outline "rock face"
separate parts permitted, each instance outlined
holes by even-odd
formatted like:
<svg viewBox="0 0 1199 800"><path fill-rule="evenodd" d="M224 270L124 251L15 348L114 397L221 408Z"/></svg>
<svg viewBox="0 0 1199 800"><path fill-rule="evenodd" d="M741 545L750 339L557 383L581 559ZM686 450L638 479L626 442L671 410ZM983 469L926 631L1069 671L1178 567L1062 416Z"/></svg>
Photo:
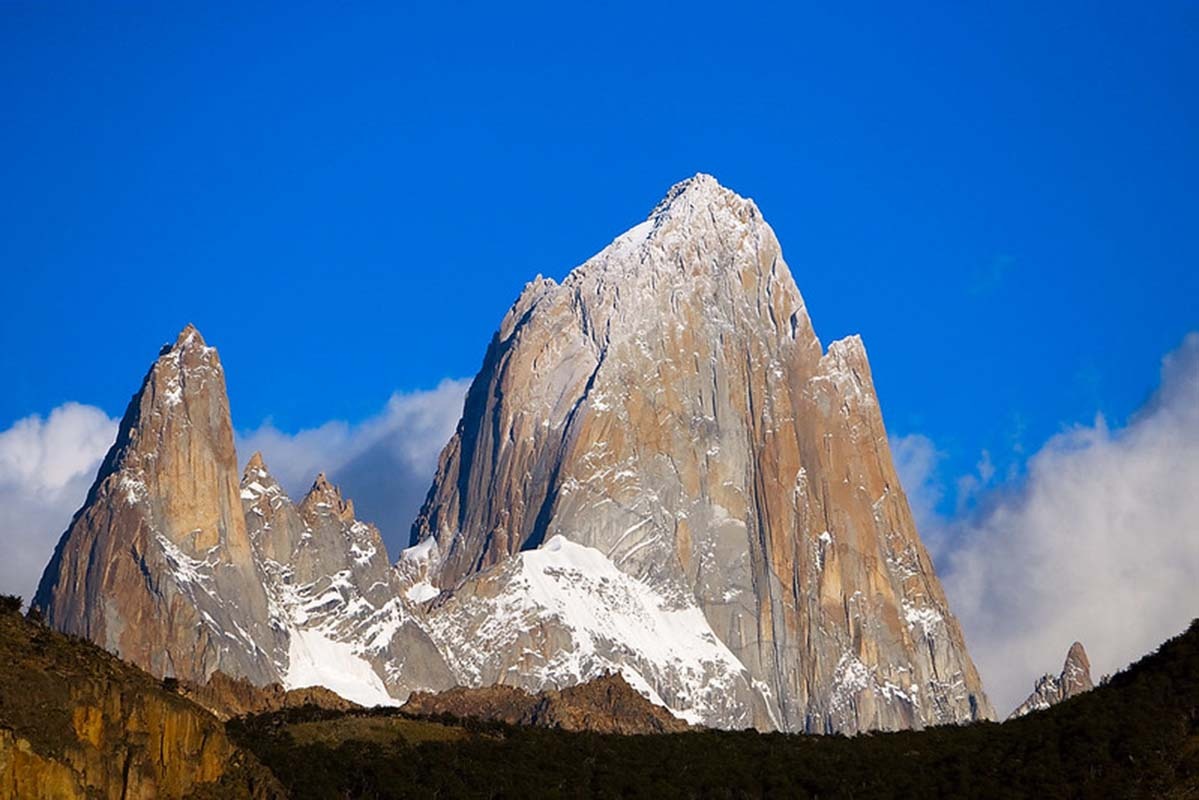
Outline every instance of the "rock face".
<svg viewBox="0 0 1199 800"><path fill-rule="evenodd" d="M1089 660L1082 643L1076 642L1070 647L1060 675L1046 674L1036 681L1033 693L1018 707L1010 714L1009 719L1017 718L1036 711L1042 710L1070 698L1094 689Z"/></svg>
<svg viewBox="0 0 1199 800"><path fill-rule="evenodd" d="M94 647L8 614L0 616L0 653L4 666L0 673L0 798L26 800L74 798L128 800L189 796L207 790L207 796L227 798L283 798L282 787L253 757L237 749L226 736L221 722L186 699L163 690L155 679Z"/></svg>
<svg viewBox="0 0 1199 800"><path fill-rule="evenodd" d="M499 685L475 689L459 687L440 693L414 693L401 710L417 716L448 715L461 718L472 718L504 722L508 724L550 727L571 731L586 731L627 735L683 732L691 727L662 707L651 703L627 683L619 673L612 673L563 690L547 690L535 695L515 687Z"/></svg>
<svg viewBox="0 0 1199 800"><path fill-rule="evenodd" d="M217 669L262 683L278 680L277 659L261 656L287 647L281 631L270 628L267 597L254 558L239 497L236 459L224 375L216 350L207 346L198 331L188 325L172 345L164 347L124 414L117 440L106 457L86 501L58 545L33 601L55 628L87 638L158 676L171 676L202 683Z"/></svg>
<svg viewBox="0 0 1199 800"><path fill-rule="evenodd" d="M412 533L426 595L441 592L429 615L466 619L462 641L443 630L433 632L460 680L473 685L499 679L533 689L592 678L613 665L674 709L712 725L822 732L919 727L991 716L981 683L917 532L891 458L864 348L856 336L822 348L773 232L752 203L700 175L675 186L649 216L559 283L540 278L527 286L503 320L468 395L459 429L441 456L435 481ZM523 564L544 543L561 540L584 547L653 593L660 612L697 615L732 661L714 653L699 658L701 668L728 680L729 707L698 697L672 654L646 658L620 633L607 636L611 646L553 624L564 615L550 602L534 628L521 608L489 625L479 608L511 608L523 585L544 586ZM466 663L452 654L487 640Z"/></svg>

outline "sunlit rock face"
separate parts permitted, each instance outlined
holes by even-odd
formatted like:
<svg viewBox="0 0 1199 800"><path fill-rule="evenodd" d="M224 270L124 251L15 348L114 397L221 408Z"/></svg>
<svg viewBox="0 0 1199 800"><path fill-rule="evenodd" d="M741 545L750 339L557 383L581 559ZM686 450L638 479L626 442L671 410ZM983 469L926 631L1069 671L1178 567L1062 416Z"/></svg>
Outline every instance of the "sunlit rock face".
<svg viewBox="0 0 1199 800"><path fill-rule="evenodd" d="M171 345L164 347L126 410L116 441L106 457L83 508L76 515L46 569L34 601L56 628L86 637L155 674L202 682L217 669L265 684L278 678L273 655L286 648L283 633L270 627L267 596L255 562L239 496L237 465L224 373L217 353L190 324Z"/></svg>
<svg viewBox="0 0 1199 800"><path fill-rule="evenodd" d="M423 560L422 582L443 594L432 612L482 620L479 603L501 604L529 582L528 552L557 538L588 549L655 595L663 613L697 610L697 618L734 660L707 659L728 682L731 704L695 703L670 663L653 665L611 633L595 668L580 667L572 678L587 679L612 660L626 664L624 674L671 705L675 696L705 724L820 732L907 728L990 717L991 709L915 525L894 469L864 347L856 336L822 347L773 232L754 203L699 175L673 187L651 215L558 283L541 277L527 286L500 325L467 397L459 430L443 452L432 489L413 529L413 544ZM493 624L486 629L496 644L460 670L535 688L555 678L532 662L576 665L594 655L568 629L555 634L553 624L508 635ZM451 653L464 647L435 623L433 635ZM530 620L514 611L513 630ZM546 612L545 619L561 621L566 613Z"/></svg>

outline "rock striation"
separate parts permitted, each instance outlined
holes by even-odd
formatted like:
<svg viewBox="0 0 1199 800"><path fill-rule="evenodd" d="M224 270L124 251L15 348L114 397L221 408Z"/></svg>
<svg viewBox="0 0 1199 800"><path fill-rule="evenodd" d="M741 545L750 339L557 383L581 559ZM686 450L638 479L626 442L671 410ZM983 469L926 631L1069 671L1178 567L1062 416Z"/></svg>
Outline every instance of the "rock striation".
<svg viewBox="0 0 1199 800"><path fill-rule="evenodd" d="M1067 699L1089 691L1094 688L1089 659L1082 644L1074 641L1068 652L1061 673L1057 675L1046 674L1036 681L1032 694L1011 713L1009 719L1021 717L1033 712L1046 709Z"/></svg>
<svg viewBox="0 0 1199 800"><path fill-rule="evenodd" d="M458 430L443 452L432 488L413 530L413 546L426 563L423 580L443 597L432 605L456 613L478 597L511 594L501 584L526 580L510 563L559 538L589 549L657 595L664 610L695 611L736 663L724 665L736 711L688 699L687 672L644 669L632 647L611 658L593 658L579 638L552 632L553 609L540 629L522 614L506 633L491 626L485 654L466 666L452 656L456 645L435 633L463 682L509 681L533 690L553 683L556 664L580 665L570 679L587 680L617 661L627 678L706 724L820 732L907 728L985 718L992 713L896 476L864 346L856 336L822 347L775 236L756 206L703 174L674 186L649 216L559 283L540 277L525 288L501 323L468 394ZM470 625L460 649L481 629Z"/></svg>

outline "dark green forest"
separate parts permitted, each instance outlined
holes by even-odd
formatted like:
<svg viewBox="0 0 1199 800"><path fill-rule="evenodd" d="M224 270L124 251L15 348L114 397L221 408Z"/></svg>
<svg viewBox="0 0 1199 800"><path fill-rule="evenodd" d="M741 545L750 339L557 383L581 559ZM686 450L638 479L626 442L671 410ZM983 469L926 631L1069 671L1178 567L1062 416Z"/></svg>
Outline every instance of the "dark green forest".
<svg viewBox="0 0 1199 800"><path fill-rule="evenodd" d="M1199 619L1188 630L1097 689L1042 712L1008 722L852 737L709 731L653 736L598 735L447 719L417 721L391 709L344 713L305 708L241 719L228 724L234 739L254 752L281 779L294 798L398 798L421 797L506 798L897 798L1199 798Z"/></svg>

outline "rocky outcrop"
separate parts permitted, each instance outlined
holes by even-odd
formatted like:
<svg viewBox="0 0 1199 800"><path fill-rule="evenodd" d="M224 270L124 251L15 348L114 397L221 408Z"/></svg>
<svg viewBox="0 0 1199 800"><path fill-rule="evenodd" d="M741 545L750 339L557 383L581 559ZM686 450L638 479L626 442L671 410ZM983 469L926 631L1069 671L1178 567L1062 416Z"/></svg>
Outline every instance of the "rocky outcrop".
<svg viewBox="0 0 1199 800"><path fill-rule="evenodd" d="M224 373L217 353L190 324L161 352L124 414L116 441L105 458L86 501L63 536L43 576L34 602L55 628L87 638L156 675L202 683L217 669L264 684L278 679L278 655L287 649L283 632L269 625L268 599L252 551L239 496L236 458Z"/></svg>
<svg viewBox="0 0 1199 800"><path fill-rule="evenodd" d="M288 690L281 684L275 683L260 687L244 679L230 677L218 670L202 685L181 683L177 692L223 721L242 716L272 712L284 709L311 706L330 710L347 711L362 707L323 687L317 686Z"/></svg>
<svg viewBox="0 0 1199 800"><path fill-rule="evenodd" d="M627 683L619 673L610 673L574 687L531 694L519 688L500 685L474 689L459 687L439 693L414 693L402 708L404 712L417 716L447 715L459 718L471 718L502 722L513 725L529 725L573 731L585 731L627 735L683 732L690 729L688 723L672 715L667 709L651 703Z"/></svg>
<svg viewBox="0 0 1199 800"><path fill-rule="evenodd" d="M1089 691L1094 688L1089 659L1082 644L1075 641L1069 650L1060 675L1046 674L1036 681L1032 694L1010 714L1009 719L1016 718L1048 708L1070 698Z"/></svg>
<svg viewBox="0 0 1199 800"><path fill-rule="evenodd" d="M283 798L283 791L272 775L251 756L235 747L216 718L187 700L161 688L157 680L93 646L8 614L0 616L0 785L0 798L19 800L104 798L132 800L200 795L230 798Z"/></svg>
<svg viewBox="0 0 1199 800"><path fill-rule="evenodd" d="M585 680L613 666L676 711L693 711L704 724L821 732L908 728L988 717L992 713L895 473L864 347L856 336L822 348L773 232L753 204L701 174L673 188L650 216L558 283L541 277L527 286L500 325L468 395L459 429L442 454L434 484L412 532L425 583L435 630L446 611L476 619L479 600L520 595L504 585L529 583L523 569L508 565L558 537L591 550L657 596L650 604L666 611L695 612L734 661L718 668L728 680L732 708L693 702L672 660L647 667L636 642L609 635L610 647L593 647L595 636L574 637L552 601L534 626L525 603L505 632L506 618L473 628L456 644L451 633L433 630L461 682L500 680L535 690L564 679ZM476 657L455 658L479 629L489 635Z"/></svg>

